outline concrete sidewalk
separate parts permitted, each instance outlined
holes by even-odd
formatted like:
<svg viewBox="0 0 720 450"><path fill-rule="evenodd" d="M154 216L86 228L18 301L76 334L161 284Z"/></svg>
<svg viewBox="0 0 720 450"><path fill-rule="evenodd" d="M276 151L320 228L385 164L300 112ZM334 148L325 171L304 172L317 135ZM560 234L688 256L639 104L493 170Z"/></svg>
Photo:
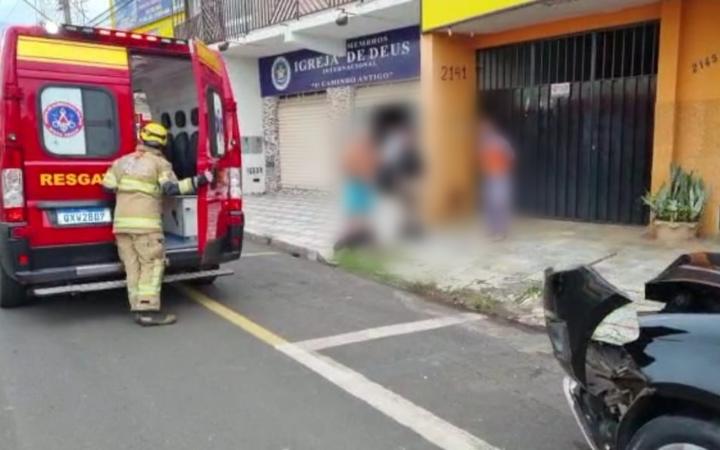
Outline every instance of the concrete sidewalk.
<svg viewBox="0 0 720 450"><path fill-rule="evenodd" d="M474 292L502 307L504 314L526 324L540 325L544 323L541 299L543 276L546 268L565 269L584 264L591 264L600 274L635 300L640 309L653 308L652 303L644 301L644 283L657 275L682 253L701 251L720 251L718 241L699 241L681 245L666 245L647 238L645 228L542 220L529 220L518 225L514 233L507 241L489 242L482 237L479 227L459 226L430 237L418 245L404 246L400 256L388 264L389 270L393 275L414 283L435 284L440 290L461 295Z"/></svg>
<svg viewBox="0 0 720 450"><path fill-rule="evenodd" d="M246 221L245 232L250 238L274 245L312 260L328 260L332 258L334 238L340 230L340 219L336 201L329 194L309 191L294 191L274 194L244 196L244 207Z"/></svg>
<svg viewBox="0 0 720 450"><path fill-rule="evenodd" d="M668 245L646 238L646 228L543 220L527 220L518 224L511 238L502 242L488 242L477 223L466 223L428 234L423 240L394 246L383 253L382 268L384 275L411 285L429 287L452 296L475 296L477 301L487 300L502 308L503 314L525 323L539 325L543 322L540 298L544 270L548 267L559 269L590 263L612 283L628 293L634 300L643 301L644 283L656 275L682 253L705 250L720 251L720 241L704 240L681 245ZM334 201L327 195L308 193L282 193L255 197L246 197L247 232L251 235L302 254L312 259L333 260L332 248L340 223Z"/></svg>

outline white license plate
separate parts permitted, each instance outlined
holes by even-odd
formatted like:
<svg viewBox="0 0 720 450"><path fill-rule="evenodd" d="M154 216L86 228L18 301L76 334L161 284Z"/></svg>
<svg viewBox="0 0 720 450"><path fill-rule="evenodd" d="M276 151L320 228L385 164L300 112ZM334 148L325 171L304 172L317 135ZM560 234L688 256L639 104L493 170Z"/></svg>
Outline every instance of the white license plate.
<svg viewBox="0 0 720 450"><path fill-rule="evenodd" d="M109 208L65 208L56 210L58 225L72 225L95 224L103 224L110 223L112 220L111 213Z"/></svg>

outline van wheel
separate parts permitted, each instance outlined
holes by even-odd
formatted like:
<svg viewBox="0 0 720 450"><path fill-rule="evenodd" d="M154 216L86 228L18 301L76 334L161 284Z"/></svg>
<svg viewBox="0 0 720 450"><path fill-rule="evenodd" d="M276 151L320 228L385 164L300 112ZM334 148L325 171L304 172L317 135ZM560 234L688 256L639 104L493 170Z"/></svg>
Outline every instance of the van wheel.
<svg viewBox="0 0 720 450"><path fill-rule="evenodd" d="M668 416L659 417L650 421L644 425L636 432L627 448L629 450L709 450L720 449L720 424L716 421L708 421L685 416Z"/></svg>
<svg viewBox="0 0 720 450"><path fill-rule="evenodd" d="M15 280L8 276L4 270L0 268L0 308L13 308L27 303L28 298L24 286L23 286Z"/></svg>

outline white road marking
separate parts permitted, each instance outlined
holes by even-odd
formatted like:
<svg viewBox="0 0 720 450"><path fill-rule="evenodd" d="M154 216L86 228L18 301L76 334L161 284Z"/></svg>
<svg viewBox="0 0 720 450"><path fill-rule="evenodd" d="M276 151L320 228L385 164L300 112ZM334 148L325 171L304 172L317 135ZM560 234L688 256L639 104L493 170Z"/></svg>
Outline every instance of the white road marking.
<svg viewBox="0 0 720 450"><path fill-rule="evenodd" d="M325 337L306 340L294 343L295 346L308 350L319 350L377 339L388 337L414 333L441 328L464 323L485 319L486 317L482 315L474 313L465 313L456 315L435 318L367 329Z"/></svg>
<svg viewBox="0 0 720 450"><path fill-rule="evenodd" d="M252 253L242 253L241 258L255 257L264 256L271 256L278 255L281 253L277 252L256 252Z"/></svg>
<svg viewBox="0 0 720 450"><path fill-rule="evenodd" d="M462 429L455 426L353 370L325 356L290 343L270 330L256 323L239 313L209 297L200 291L184 284L175 287L214 313L279 351L355 397L361 400L444 450L499 450L486 442Z"/></svg>
<svg viewBox="0 0 720 450"><path fill-rule="evenodd" d="M361 374L347 367L328 357L290 343L275 345L275 348L291 358L355 397L365 402L388 417L410 429L435 445L445 450L499 450L490 444L462 429L438 417L379 384L368 379Z"/></svg>

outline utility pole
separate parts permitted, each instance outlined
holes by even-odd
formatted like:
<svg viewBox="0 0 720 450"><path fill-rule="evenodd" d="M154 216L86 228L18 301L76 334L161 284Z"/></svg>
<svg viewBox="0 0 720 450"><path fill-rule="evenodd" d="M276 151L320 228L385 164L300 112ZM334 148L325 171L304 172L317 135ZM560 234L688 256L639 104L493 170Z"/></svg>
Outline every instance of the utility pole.
<svg viewBox="0 0 720 450"><path fill-rule="evenodd" d="M64 19L64 23L68 24L72 24L72 17L71 13L70 0L59 0L60 6L60 8L63 12Z"/></svg>

